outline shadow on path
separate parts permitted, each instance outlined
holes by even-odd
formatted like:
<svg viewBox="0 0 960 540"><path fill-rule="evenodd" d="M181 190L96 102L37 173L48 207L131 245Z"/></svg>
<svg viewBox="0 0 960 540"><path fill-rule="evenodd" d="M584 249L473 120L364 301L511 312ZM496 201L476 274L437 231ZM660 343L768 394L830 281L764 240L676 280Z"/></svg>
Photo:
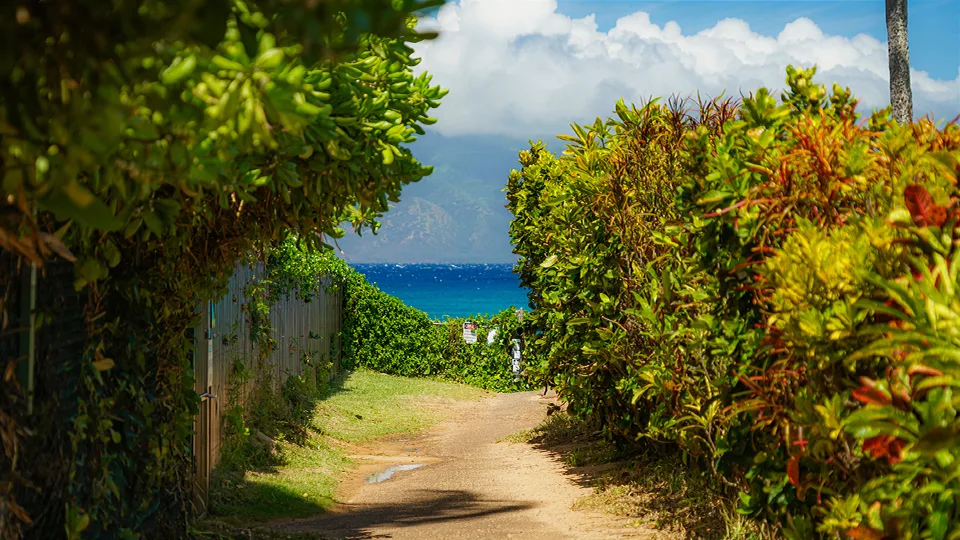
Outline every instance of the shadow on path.
<svg viewBox="0 0 960 540"><path fill-rule="evenodd" d="M407 492L416 499L390 504L341 504L337 511L310 518L275 524L273 528L287 532L305 532L322 534L324 538L363 538L386 537L383 535L373 536L368 530L382 526L400 528L433 523L462 522L499 514L505 514L534 508L537 504L483 499L470 491L456 490L437 490L425 489Z"/></svg>
<svg viewBox="0 0 960 540"><path fill-rule="evenodd" d="M620 517L656 524L654 534L660 533L669 537L726 538L727 523L722 510L729 502L704 470L698 470L695 464L684 463L674 446L657 447L651 443L619 446L604 439L596 428L563 414L538 428L539 433L527 443L544 453L561 468L565 478L576 485L591 489L596 497L593 504ZM591 508L589 503L582 508Z"/></svg>

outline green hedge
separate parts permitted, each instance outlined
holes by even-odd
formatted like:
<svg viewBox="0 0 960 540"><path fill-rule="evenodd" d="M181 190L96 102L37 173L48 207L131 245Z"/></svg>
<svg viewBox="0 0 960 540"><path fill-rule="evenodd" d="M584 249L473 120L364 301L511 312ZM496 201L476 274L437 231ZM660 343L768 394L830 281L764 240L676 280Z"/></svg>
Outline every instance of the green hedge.
<svg viewBox="0 0 960 540"><path fill-rule="evenodd" d="M960 384L960 238L956 180L960 167L960 129L954 122L939 128L927 119L899 127L881 110L862 123L850 91L834 86L832 94L811 81L816 70L787 70L788 89L779 102L763 88L738 104L730 101L650 103L638 108L617 103L617 118L585 127L574 125L564 157L553 156L540 143L519 154L523 169L510 174L508 204L515 217L511 230L523 282L536 309L528 322L532 352L543 357L542 370L577 415L599 417L611 435L630 441L652 440L673 445L691 462L709 469L740 498L739 511L780 524L786 537L960 538L960 421L955 390Z"/></svg>

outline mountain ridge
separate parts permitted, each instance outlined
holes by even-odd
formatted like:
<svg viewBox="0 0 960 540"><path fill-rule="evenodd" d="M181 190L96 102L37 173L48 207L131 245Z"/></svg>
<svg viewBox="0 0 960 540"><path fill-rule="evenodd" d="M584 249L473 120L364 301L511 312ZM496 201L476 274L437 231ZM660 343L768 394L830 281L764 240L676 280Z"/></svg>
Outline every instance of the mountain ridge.
<svg viewBox="0 0 960 540"><path fill-rule="evenodd" d="M512 252L509 235L509 227L512 216L506 208L506 196L504 192L510 171L519 168L518 152L530 147L528 140L489 136L445 136L429 132L410 147L421 163L434 166L434 173L418 182L405 186L398 203L382 216L380 230L375 234L365 230L362 237L350 232L337 242L341 257L348 262L360 264L391 263L437 263L441 264L464 263L513 264L518 259Z"/></svg>

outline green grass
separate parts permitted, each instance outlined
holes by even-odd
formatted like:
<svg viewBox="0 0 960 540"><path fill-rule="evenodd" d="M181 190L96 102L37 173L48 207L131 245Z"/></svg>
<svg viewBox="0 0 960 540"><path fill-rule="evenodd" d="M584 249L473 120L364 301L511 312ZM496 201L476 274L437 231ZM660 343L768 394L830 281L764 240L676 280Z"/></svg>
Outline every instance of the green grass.
<svg viewBox="0 0 960 540"><path fill-rule="evenodd" d="M519 444L531 442L535 435L535 430L529 429L527 430L523 430L509 435L497 442L507 442Z"/></svg>
<svg viewBox="0 0 960 540"><path fill-rule="evenodd" d="M636 519L638 524L673 533L678 537L726 540L761 540L778 537L775 532L763 524L738 514L735 510L736 500L717 491L710 477L681 462L676 456L648 453L635 457L603 475L597 482L593 493L575 502L573 509L597 509L614 515Z"/></svg>
<svg viewBox="0 0 960 540"><path fill-rule="evenodd" d="M348 469L351 463L342 450L332 445L329 438L312 432L303 446L285 442L279 443L281 465L238 473L222 473L212 499L214 514L228 518L242 517L242 521L266 521L282 517L302 518L310 516L329 508L334 504L338 477Z"/></svg>
<svg viewBox="0 0 960 540"><path fill-rule="evenodd" d="M430 426L443 418L442 406L445 401L452 400L460 401L480 399L486 392L470 386L426 379L415 379L382 374L364 370L356 370L341 385L334 385L329 396L319 403L311 427L327 435L345 442L358 443L389 435L415 432Z"/></svg>
<svg viewBox="0 0 960 540"><path fill-rule="evenodd" d="M335 504L338 481L352 465L341 442L360 443L391 435L416 432L444 419L443 404L453 401L477 401L487 392L463 385L424 379L413 379L381 374L365 370L357 370L332 383L318 401L303 445L280 440L277 444L279 455L272 459L276 464L242 472L221 472L211 498L213 513L219 521L230 526L237 526L283 518L303 518L322 512Z"/></svg>
<svg viewBox="0 0 960 540"><path fill-rule="evenodd" d="M207 520L191 524L188 530L188 538L195 540L315 540L326 540L325 536L309 533L290 533L276 530L261 526L256 526L239 529L221 521Z"/></svg>

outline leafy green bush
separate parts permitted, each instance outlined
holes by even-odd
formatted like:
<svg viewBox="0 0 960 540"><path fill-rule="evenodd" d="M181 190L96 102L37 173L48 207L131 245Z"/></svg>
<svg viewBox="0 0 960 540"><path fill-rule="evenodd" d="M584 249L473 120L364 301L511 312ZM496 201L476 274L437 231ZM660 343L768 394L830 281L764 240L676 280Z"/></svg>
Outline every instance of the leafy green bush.
<svg viewBox="0 0 960 540"><path fill-rule="evenodd" d="M533 356L523 346L525 328L518 318L515 308L511 307L495 315L479 315L467 318L448 319L443 327L447 332L447 347L445 351L444 377L485 389L499 392L520 391L533 389L543 380L536 377L537 358ZM513 339L521 340L522 361L520 365L521 373L519 377L515 377L512 366ZM477 343L467 344L462 337L463 322L469 321L477 324ZM496 333L492 343L488 345L485 337L494 329Z"/></svg>
<svg viewBox="0 0 960 540"><path fill-rule="evenodd" d="M198 404L191 367L196 307L218 296L235 264L248 254L277 243L291 230L317 243L321 234L338 235L341 222L368 227L406 185L431 173L406 148L432 119L427 114L445 93L424 74L414 76L408 41L418 41L413 13L437 1L339 0L321 3L267 0L117 2L79 1L19 2L0 21L0 214L0 244L6 269L8 257L43 267L53 259L74 262L74 287L83 290L82 303L64 314L60 297L38 308L40 320L55 325L61 318L78 315L81 350L55 362L37 361L36 411L29 415L24 400L4 400L0 508L0 536L133 538L147 529L155 536L183 537L190 503L193 420ZM0 308L5 332L20 310L6 300L20 282L16 273L3 272ZM4 356L0 370L6 373L4 393L18 394L13 359ZM61 280L40 283L40 289L61 290Z"/></svg>
<svg viewBox="0 0 960 540"><path fill-rule="evenodd" d="M869 344L853 355L852 360L880 357L887 367L874 378L862 377L860 386L851 395L864 406L848 416L842 428L861 442L862 456L887 465L865 483L858 493L835 498L820 530L835 530L852 525L861 537L876 537L884 533L903 538L960 538L960 475L957 471L960 463L960 396L953 394L960 385L960 334L958 330L960 270L960 209L954 196L938 205L923 186L912 184L905 189L906 209L893 210L888 222L906 234L908 272L894 279L873 271L866 277L880 290L876 299L860 299L859 307L871 310L890 320L860 328L860 333Z"/></svg>
<svg viewBox="0 0 960 540"><path fill-rule="evenodd" d="M437 328L426 313L406 305L396 297L384 293L369 283L359 273L353 273L345 284L345 303L342 336L342 351L346 367L361 366L384 373L405 376L437 376L441 375L447 336L444 328Z"/></svg>
<svg viewBox="0 0 960 540"><path fill-rule="evenodd" d="M713 101L688 114L680 101L629 108L618 102L617 119L575 129L565 156L557 159L538 145L519 155L523 169L511 174L508 191L519 270L536 308L531 325L541 337L532 344L573 413L599 416L609 434L629 440L651 439L673 444L740 494L740 512L779 522L789 538L844 534L860 538L960 538L960 508L956 504L957 401L952 392L957 377L952 326L957 174L960 170L960 127L953 123L939 128L927 119L908 126L893 125L882 110L862 124L849 91L835 86L832 95L811 80L816 70L787 69L788 88L780 103L763 88L738 104Z"/></svg>
<svg viewBox="0 0 960 540"><path fill-rule="evenodd" d="M584 128L574 124L566 157L556 159L539 143L519 154L523 171L511 173L508 185L508 206L516 217L511 225L521 282L531 290L530 303L534 308L528 331L531 353L541 359L542 374L556 385L576 415L601 417L609 433L632 440L638 437L688 438L689 432L677 429L684 401L696 402L709 400L716 392L713 386L676 385L673 375L688 379L723 376L723 365L707 364L695 342L698 336L686 326L704 311L698 303L709 296L704 280L691 265L691 250L678 242L683 214L672 202L687 166L678 159L685 133L696 128L715 134L734 110L730 102L701 103L698 116L688 115L680 101L662 105L654 101L638 109L617 103L617 119Z"/></svg>

